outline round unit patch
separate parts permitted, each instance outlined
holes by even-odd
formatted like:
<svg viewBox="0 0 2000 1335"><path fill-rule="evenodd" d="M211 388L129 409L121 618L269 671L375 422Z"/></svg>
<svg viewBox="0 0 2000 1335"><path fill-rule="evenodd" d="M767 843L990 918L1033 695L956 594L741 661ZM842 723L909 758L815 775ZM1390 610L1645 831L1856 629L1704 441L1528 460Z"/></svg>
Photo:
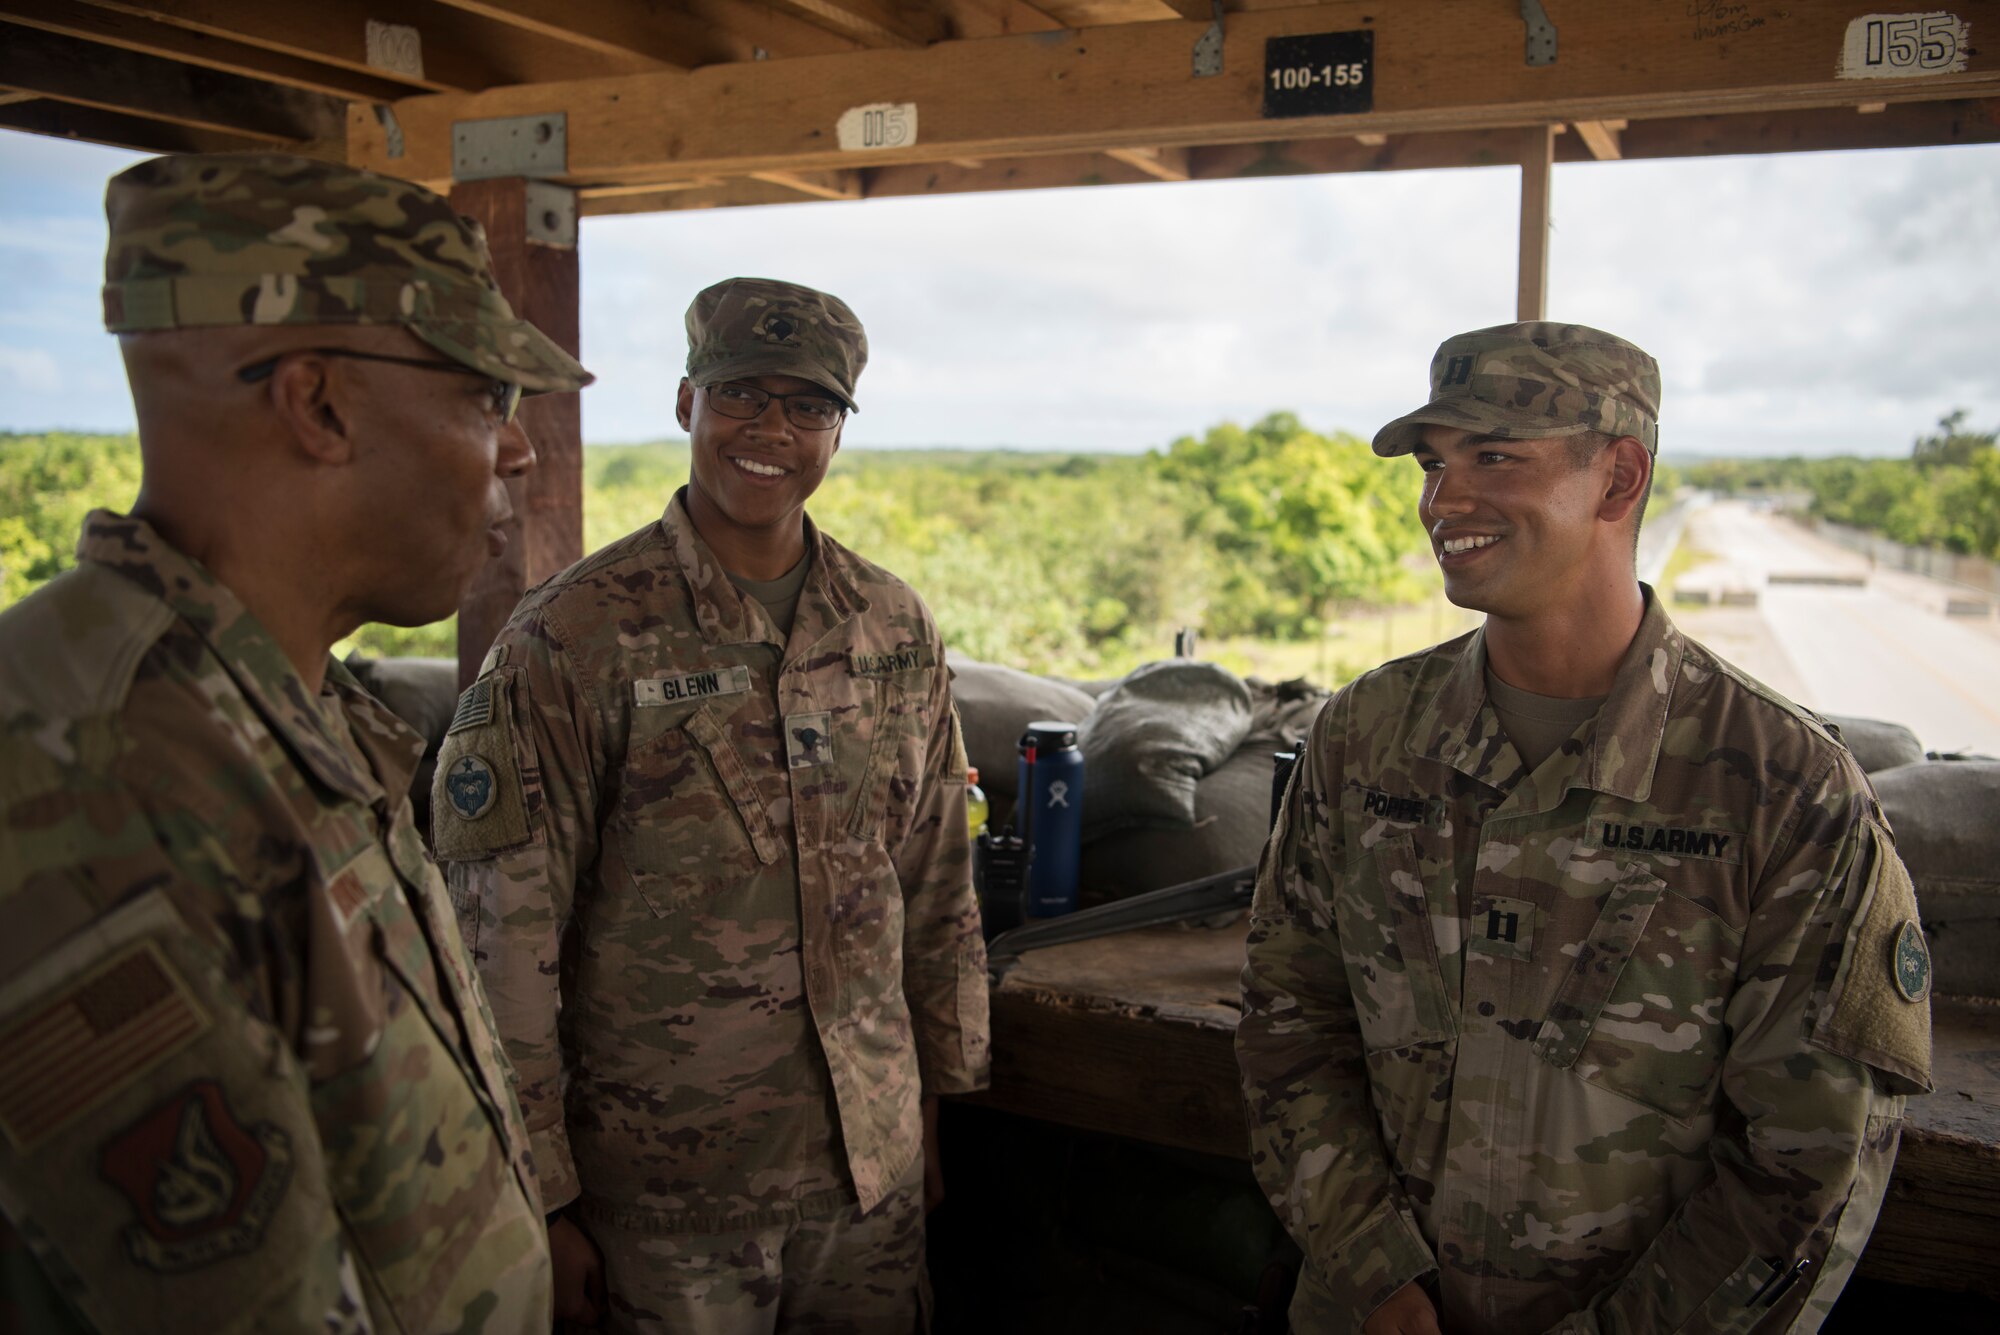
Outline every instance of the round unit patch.
<svg viewBox="0 0 2000 1335"><path fill-rule="evenodd" d="M1915 919L1903 922L1895 939L1892 967L1896 988L1908 1002L1922 1002L1928 994L1931 978L1931 962L1921 928Z"/></svg>
<svg viewBox="0 0 2000 1335"><path fill-rule="evenodd" d="M492 768L484 757L474 753L466 753L455 761L445 779L445 788L448 800L455 814L465 821L475 821L486 815L494 806L498 793L498 784Z"/></svg>

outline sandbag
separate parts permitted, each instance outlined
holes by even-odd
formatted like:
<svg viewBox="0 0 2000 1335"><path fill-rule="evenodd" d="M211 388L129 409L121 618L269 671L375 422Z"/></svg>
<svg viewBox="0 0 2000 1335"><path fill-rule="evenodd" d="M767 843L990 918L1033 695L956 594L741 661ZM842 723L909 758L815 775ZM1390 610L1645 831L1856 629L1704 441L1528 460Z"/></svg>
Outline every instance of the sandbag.
<svg viewBox="0 0 2000 1335"><path fill-rule="evenodd" d="M429 836L429 797L438 754L457 702L457 661L443 658L368 658L355 651L344 662L365 689L425 739L426 749L412 781L411 792L418 829Z"/></svg>
<svg viewBox="0 0 2000 1335"><path fill-rule="evenodd" d="M1871 776L1895 835L1899 854L1912 877L1932 957L1935 989L1943 994L2000 997L2000 760L1922 762L1901 766Z"/></svg>
<svg viewBox="0 0 2000 1335"><path fill-rule="evenodd" d="M1180 828L1124 828L1085 843L1081 853L1079 880L1080 902L1086 905L1111 901L1255 864L1269 831L1274 747L1246 745L1195 787L1195 818L1191 826Z"/></svg>
<svg viewBox="0 0 2000 1335"><path fill-rule="evenodd" d="M1247 735L1252 721L1251 695L1242 680L1218 665L1194 660L1172 660L1142 665L1099 699L1079 731L1078 744L1084 755L1084 839L1118 828L1137 825L1187 827L1196 822L1195 791L1199 780L1234 754Z"/></svg>
<svg viewBox="0 0 2000 1335"><path fill-rule="evenodd" d="M1923 761L1925 753L1922 745L1912 730L1901 724L1874 719L1827 715L1826 721L1833 724L1863 770L1869 774Z"/></svg>
<svg viewBox="0 0 2000 1335"><path fill-rule="evenodd" d="M1018 742L1029 721L1050 720L1081 724L1093 707L1093 697L1068 684L998 665L951 655L952 694L959 713L970 763L980 771L980 786L995 803L996 820L1012 805L1017 789Z"/></svg>

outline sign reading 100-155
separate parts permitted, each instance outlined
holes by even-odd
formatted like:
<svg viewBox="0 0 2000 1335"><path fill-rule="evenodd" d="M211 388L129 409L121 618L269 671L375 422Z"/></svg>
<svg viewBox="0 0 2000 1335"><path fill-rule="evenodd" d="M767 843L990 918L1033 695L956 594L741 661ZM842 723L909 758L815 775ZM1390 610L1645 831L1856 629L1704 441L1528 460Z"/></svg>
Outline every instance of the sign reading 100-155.
<svg viewBox="0 0 2000 1335"><path fill-rule="evenodd" d="M1273 118L1362 113L1372 110L1372 30L1268 38L1266 42L1262 116Z"/></svg>

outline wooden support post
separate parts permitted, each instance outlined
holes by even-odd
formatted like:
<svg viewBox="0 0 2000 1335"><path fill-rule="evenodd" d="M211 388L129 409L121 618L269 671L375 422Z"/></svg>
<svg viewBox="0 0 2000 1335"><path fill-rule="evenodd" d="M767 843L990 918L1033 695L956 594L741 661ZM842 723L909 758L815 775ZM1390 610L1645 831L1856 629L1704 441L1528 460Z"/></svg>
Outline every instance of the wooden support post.
<svg viewBox="0 0 2000 1335"><path fill-rule="evenodd" d="M1556 125L1540 125L1524 132L1522 166L1517 321L1543 320L1546 316L1551 215L1552 174Z"/></svg>
<svg viewBox="0 0 2000 1335"><path fill-rule="evenodd" d="M459 609L457 637L461 689L472 681L484 656L526 590L582 557L582 451L580 399L573 392L530 396L520 406L520 419L535 447L538 465L525 477L509 484L515 513L506 528L509 543L503 554L483 568ZM496 278L514 310L575 356L578 352L580 326L578 253L574 243L564 246L528 238L528 182L519 177L454 184L449 197L454 208L485 226Z"/></svg>

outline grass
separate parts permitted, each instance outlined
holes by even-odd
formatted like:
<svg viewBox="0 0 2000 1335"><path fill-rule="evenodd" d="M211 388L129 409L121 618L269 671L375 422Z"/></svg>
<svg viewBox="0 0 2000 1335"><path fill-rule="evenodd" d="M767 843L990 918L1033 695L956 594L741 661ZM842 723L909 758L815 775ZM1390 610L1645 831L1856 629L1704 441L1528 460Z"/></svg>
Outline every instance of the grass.
<svg viewBox="0 0 2000 1335"><path fill-rule="evenodd" d="M1662 573L1658 587L1666 597L1671 598L1673 589L1677 581L1690 570L1719 559L1716 555L1695 545L1684 532Z"/></svg>
<svg viewBox="0 0 2000 1335"><path fill-rule="evenodd" d="M1335 619L1318 639L1292 642L1244 638L1202 641L1197 647L1199 656L1241 675L1276 680L1303 677L1321 686L1332 688L1379 664L1464 633L1478 624L1479 615L1448 604L1440 590L1422 604L1400 608L1360 610Z"/></svg>

